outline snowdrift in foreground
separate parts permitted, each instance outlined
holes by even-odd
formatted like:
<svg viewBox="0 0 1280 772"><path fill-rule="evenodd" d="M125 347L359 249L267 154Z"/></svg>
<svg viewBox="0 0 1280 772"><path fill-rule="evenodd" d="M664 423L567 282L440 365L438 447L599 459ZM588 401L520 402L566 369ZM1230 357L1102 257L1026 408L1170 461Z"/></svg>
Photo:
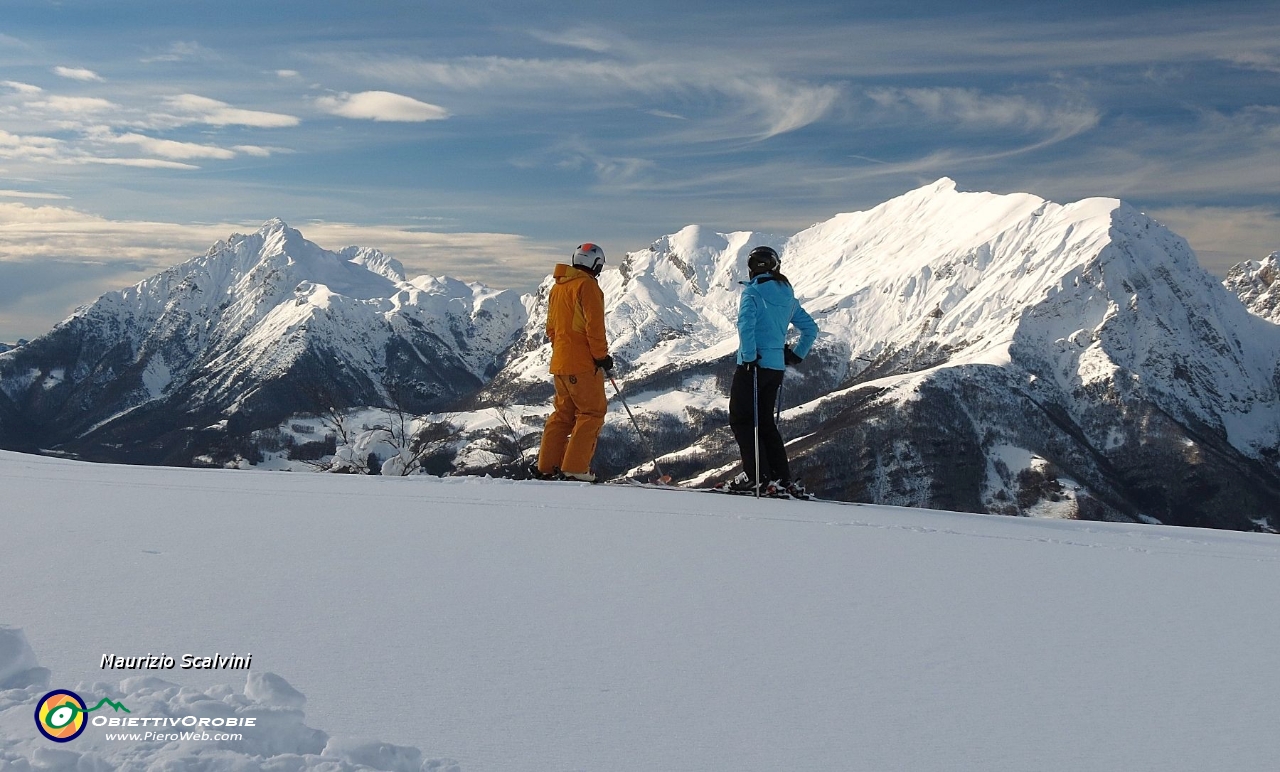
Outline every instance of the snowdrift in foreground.
<svg viewBox="0 0 1280 772"><path fill-rule="evenodd" d="M194 717L214 719L255 719L252 728L199 729L158 727L118 728L87 726L82 736L58 746L37 735L31 709L50 688L50 670L40 667L22 629L0 626L0 772L39 770L74 772L119 769L163 769L168 772L254 770L345 772L349 770L385 770L389 772L461 772L457 763L444 759L424 759L420 749L373 741L334 738L303 723L304 697L277 674L252 672L241 689L224 684L203 690L183 687L157 677L139 676L116 682L81 683L71 688L91 705L103 696L125 705L133 718L161 719ZM238 733L235 739L171 739L187 732L214 736ZM141 734L164 735L157 739L116 739L120 733Z"/></svg>

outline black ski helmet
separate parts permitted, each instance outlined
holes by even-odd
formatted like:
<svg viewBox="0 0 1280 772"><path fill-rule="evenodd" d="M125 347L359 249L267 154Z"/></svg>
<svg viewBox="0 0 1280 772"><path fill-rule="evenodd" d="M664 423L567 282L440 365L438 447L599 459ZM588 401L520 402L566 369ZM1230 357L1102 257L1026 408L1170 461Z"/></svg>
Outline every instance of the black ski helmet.
<svg viewBox="0 0 1280 772"><path fill-rule="evenodd" d="M749 253L747 262L749 273L752 277L763 273L777 271L780 267L780 259L777 253L773 248L766 246L757 246Z"/></svg>
<svg viewBox="0 0 1280 772"><path fill-rule="evenodd" d="M603 250L593 243L588 242L578 246L572 257L572 265L587 271L598 277L605 265L605 256Z"/></svg>

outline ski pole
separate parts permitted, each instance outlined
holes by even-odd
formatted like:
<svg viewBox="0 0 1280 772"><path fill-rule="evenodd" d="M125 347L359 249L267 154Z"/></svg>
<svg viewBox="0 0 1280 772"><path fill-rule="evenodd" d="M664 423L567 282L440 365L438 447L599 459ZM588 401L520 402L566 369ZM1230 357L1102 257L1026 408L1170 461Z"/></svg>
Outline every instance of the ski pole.
<svg viewBox="0 0 1280 772"><path fill-rule="evenodd" d="M753 386L753 425L755 468L755 497L759 499L761 486L760 473L760 455L759 422L758 365L752 368Z"/></svg>
<svg viewBox="0 0 1280 772"><path fill-rule="evenodd" d="M775 424L780 424L780 419L782 400L783 386L785 379L781 382L780 382L776 398L775 407Z"/></svg>
<svg viewBox="0 0 1280 772"><path fill-rule="evenodd" d="M622 393L615 380L611 374L606 373L626 411L638 434L643 441L658 475L658 482L665 484L669 483L671 478L663 473L655 455L652 446L649 442L647 437L641 429Z"/></svg>

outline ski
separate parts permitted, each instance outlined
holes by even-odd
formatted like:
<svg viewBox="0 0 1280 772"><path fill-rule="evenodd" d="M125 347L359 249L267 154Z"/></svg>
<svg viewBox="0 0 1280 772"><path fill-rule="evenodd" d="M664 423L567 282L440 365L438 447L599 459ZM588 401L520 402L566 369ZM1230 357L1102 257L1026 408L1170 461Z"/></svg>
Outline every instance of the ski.
<svg viewBox="0 0 1280 772"><path fill-rule="evenodd" d="M616 480L609 480L607 485L630 485L635 488L645 488L651 490L681 490L686 493L717 493L723 495L743 495L750 498L755 498L755 493L750 490L726 490L719 488L682 488L678 485L671 485L664 483L655 483L651 480L638 480L634 478L624 478ZM784 499L796 502L816 502L824 504L839 504L843 507L862 507L866 505L862 502L843 502L828 498L820 498L811 493L807 493L801 497L784 493L783 494L763 495L759 498Z"/></svg>
<svg viewBox="0 0 1280 772"><path fill-rule="evenodd" d="M699 493L711 493L734 496L741 496L753 498L757 497L754 491L736 491L721 487L709 487L695 488L681 487L664 483L640 480L633 478L624 478L623 480L609 484L620 484L650 489ZM801 497L793 496L785 492L778 491L770 493L763 493L757 498L803 501L818 501L811 493Z"/></svg>

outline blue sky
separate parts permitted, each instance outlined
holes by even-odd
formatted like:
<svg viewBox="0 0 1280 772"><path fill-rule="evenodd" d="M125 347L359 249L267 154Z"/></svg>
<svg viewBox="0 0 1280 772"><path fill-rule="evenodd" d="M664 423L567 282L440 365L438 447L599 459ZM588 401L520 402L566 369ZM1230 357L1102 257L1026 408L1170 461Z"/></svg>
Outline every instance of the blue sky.
<svg viewBox="0 0 1280 772"><path fill-rule="evenodd" d="M412 273L446 274L499 286L530 287L581 240L597 241L615 259L687 224L791 233L839 212L863 209L946 175L966 189L1032 192L1060 202L1101 195L1125 198L1187 237L1212 272L1280 248L1280 7L1274 3L1078 2L1051 3L568 2L538 8L511 2L110 2L6 0L0 19L0 340L37 336L80 304L202 251L215 240L280 216L323 246L372 245L399 257Z"/></svg>

